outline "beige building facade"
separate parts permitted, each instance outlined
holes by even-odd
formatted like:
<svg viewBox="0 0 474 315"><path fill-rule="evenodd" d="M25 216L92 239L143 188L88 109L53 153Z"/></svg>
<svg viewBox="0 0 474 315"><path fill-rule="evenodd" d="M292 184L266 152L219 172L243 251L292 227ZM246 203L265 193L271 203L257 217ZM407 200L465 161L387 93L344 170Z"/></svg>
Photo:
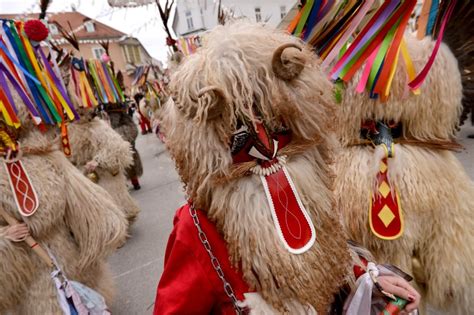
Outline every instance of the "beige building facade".
<svg viewBox="0 0 474 315"><path fill-rule="evenodd" d="M100 22L92 19L81 13L77 12L65 12L61 13L51 13L47 15L48 25L52 42L58 46L72 52L75 56L87 59L100 59L105 51L100 42L109 42L109 55L114 64L115 71L119 70L123 73L126 89L130 91L136 68L140 66L153 64L161 66L160 62L152 58L139 40ZM72 30L78 41L79 45L79 52L68 42L63 37L59 29L58 24L68 31ZM17 14L12 14L4 15L0 14L0 18L14 18ZM29 14L25 19L38 18L38 14Z"/></svg>

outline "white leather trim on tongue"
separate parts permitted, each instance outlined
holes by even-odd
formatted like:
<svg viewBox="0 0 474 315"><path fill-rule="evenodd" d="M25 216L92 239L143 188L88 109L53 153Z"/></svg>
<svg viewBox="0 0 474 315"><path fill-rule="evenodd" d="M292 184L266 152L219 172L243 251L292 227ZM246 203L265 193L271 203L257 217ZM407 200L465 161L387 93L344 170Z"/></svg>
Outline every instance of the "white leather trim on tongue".
<svg viewBox="0 0 474 315"><path fill-rule="evenodd" d="M250 315L280 315L281 313L277 311L274 307L267 303L259 293L254 292L250 293L244 293L245 300L241 302L238 302L238 306L246 308L250 310ZM304 305L294 300L289 300L284 302L284 303L290 314L295 315L317 315L316 310L310 305Z"/></svg>
<svg viewBox="0 0 474 315"><path fill-rule="evenodd" d="M253 146L252 147L249 151L249 155L258 159L264 160L268 160L270 159L266 157L262 154Z"/></svg>
<svg viewBox="0 0 474 315"><path fill-rule="evenodd" d="M270 191L267 181L266 176L260 176L261 180L267 199L268 205L269 205L277 233L284 246L290 253L295 254L302 254L309 250L314 244L316 240L316 232L315 227L308 212L305 207L303 203L288 171L286 167L282 166L281 171L282 169L296 199L299 209L303 213L305 220L305 222L309 227L311 231L311 236L307 243L303 247L299 248L292 248L288 243L285 238L284 234L280 225L281 223L278 218L273 200Z"/></svg>
<svg viewBox="0 0 474 315"><path fill-rule="evenodd" d="M270 160L270 158L268 158L261 153L253 146L252 147L249 151L249 155L250 155L258 159L265 160ZM273 140L274 146L274 150L272 158L275 158L277 154L278 150L278 142L277 140Z"/></svg>

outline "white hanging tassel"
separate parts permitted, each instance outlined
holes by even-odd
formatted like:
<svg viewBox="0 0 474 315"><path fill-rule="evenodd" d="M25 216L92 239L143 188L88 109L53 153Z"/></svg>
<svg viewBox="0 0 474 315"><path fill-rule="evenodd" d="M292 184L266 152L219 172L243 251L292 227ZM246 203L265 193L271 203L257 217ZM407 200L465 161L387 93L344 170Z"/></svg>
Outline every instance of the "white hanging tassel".
<svg viewBox="0 0 474 315"><path fill-rule="evenodd" d="M373 262L369 262L367 266L367 272L358 278L356 283L357 289L348 298L344 307L344 315L367 315L371 314L372 292L374 284L369 273L372 272L373 276L376 277L379 275L379 271L377 267Z"/></svg>

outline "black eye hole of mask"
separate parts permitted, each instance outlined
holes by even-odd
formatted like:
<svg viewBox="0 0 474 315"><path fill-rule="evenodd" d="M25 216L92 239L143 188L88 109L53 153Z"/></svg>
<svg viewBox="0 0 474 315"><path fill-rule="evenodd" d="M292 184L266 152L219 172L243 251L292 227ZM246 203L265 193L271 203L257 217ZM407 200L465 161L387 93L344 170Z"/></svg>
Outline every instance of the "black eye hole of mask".
<svg viewBox="0 0 474 315"><path fill-rule="evenodd" d="M243 149L244 146L246 145L248 140L251 135L250 134L249 128L245 125L241 123L238 126L236 131L234 132L232 137L230 146L231 150L231 154L234 155Z"/></svg>
<svg viewBox="0 0 474 315"><path fill-rule="evenodd" d="M389 129L391 135L393 139L399 138L403 136L403 124L400 122L396 122L392 120L391 120L387 122L382 121L384 125L386 125ZM362 127L360 131L361 138L364 139L371 139L374 135L373 130L371 130L367 128ZM374 125L378 123L375 121L373 121ZM371 120L367 120L368 123Z"/></svg>

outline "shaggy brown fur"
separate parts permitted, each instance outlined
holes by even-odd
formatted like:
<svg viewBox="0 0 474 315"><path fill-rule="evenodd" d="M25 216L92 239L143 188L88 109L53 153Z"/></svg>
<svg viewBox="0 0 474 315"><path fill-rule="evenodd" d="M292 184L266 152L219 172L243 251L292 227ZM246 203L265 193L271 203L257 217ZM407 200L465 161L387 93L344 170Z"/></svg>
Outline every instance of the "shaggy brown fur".
<svg viewBox="0 0 474 315"><path fill-rule="evenodd" d="M108 192L116 203L118 207L122 209L126 217L130 223L134 222L140 210L135 200L131 197L126 184L126 179L124 173L127 168L133 164L131 145L126 141L105 122L96 118L89 120L81 116L81 120L76 123L72 124L68 128L72 154L70 160L81 172L85 172L84 167L89 161L94 161L99 165L96 169L99 179L98 184Z"/></svg>
<svg viewBox="0 0 474 315"><path fill-rule="evenodd" d="M138 135L138 129L131 117L122 111L112 111L108 113L110 121L112 127L116 132L122 136L122 138L130 143L132 147L133 157L133 164L126 169L127 178L130 179L135 177L139 177L143 175L143 168L141 159L139 154L135 147L135 141Z"/></svg>
<svg viewBox="0 0 474 315"><path fill-rule="evenodd" d="M461 109L462 87L456 60L446 46L442 46L419 96L405 94L405 70L399 69L396 74L388 103L384 104L354 92L357 79L347 87L344 100L340 107L338 130L343 149L337 159L336 170L338 176L336 187L338 202L349 236L367 247L381 263L390 262L415 275L419 287L425 291L425 301L439 307L458 307L458 314L469 314L474 306L474 218L472 214L474 207L474 185L454 155L449 151L420 146L415 143L443 143L450 147L455 134ZM395 145L395 158L389 160L389 178L399 190L405 223L405 233L397 240L383 241L371 233L368 221L369 195L372 190L379 163L371 146L349 146L360 140L360 123L367 119L393 120L403 125L403 136L415 142ZM417 70L422 68L432 50L433 42L429 39L419 41L407 37L409 50Z"/></svg>
<svg viewBox="0 0 474 315"><path fill-rule="evenodd" d="M240 267L248 284L262 295L264 299L282 312L293 313L294 309L288 309L289 301L312 305L322 314L326 312L335 292L340 288L349 272L350 256L332 198L333 175L328 165L334 143L330 135L333 111L331 86L318 69L318 62L311 51L305 48L298 58L305 58L306 66L298 76L290 81L285 81L274 75L271 62L274 51L283 44L294 43L303 47L303 43L289 36L262 26L235 24L218 27L207 36L203 47L184 61L172 78L171 88L174 100L169 100L161 114L167 144L188 194L196 206L206 210L210 219L214 221L229 245L229 251L234 265ZM250 128L260 120L273 132L285 125L293 131L293 142L286 147L288 158L287 167L316 228L316 243L310 250L300 255L291 254L284 247L278 237L260 178L255 175L243 177L235 176L229 141L239 121L247 122ZM199 98L199 90L211 86L221 89L219 93L211 91ZM291 61L296 48L286 48L283 56Z"/></svg>
<svg viewBox="0 0 474 315"><path fill-rule="evenodd" d="M54 254L65 273L71 279L79 281L99 291L110 302L113 289L111 278L108 272L105 259L124 239L127 224L122 212L118 209L105 191L99 187L92 187L89 180L78 171L66 158L56 145L58 142L53 131L44 134L32 126L19 98L15 94L15 104L21 108L22 131L20 141L21 147L32 149L37 154L24 154L22 161L38 194L39 208L35 214L26 218L20 218L4 168L0 168L0 206L10 214L28 225L31 235ZM58 305L55 286L50 276L51 270L23 243L13 243L0 236L0 314L62 314ZM0 226L6 226L6 222L0 218Z"/></svg>

